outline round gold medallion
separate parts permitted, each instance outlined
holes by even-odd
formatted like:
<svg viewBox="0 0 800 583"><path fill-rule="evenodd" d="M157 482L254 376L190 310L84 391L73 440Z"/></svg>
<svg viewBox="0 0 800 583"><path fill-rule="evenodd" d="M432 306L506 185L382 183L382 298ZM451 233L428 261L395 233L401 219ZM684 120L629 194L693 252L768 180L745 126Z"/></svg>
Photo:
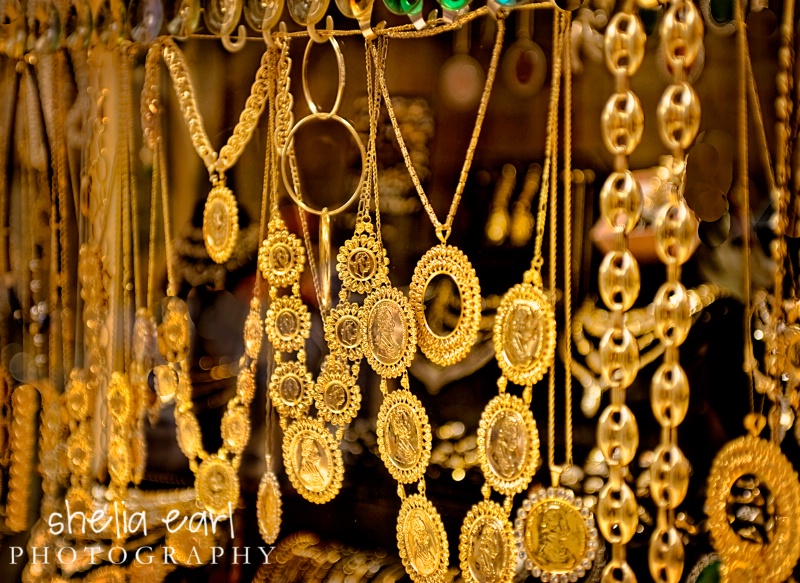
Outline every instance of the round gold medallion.
<svg viewBox="0 0 800 583"><path fill-rule="evenodd" d="M385 465L395 480L404 483L412 483L421 479L427 468L430 459L432 438L430 425L424 407L417 397L406 390L397 390L387 395L379 409L376 432L380 455Z"/></svg>
<svg viewBox="0 0 800 583"><path fill-rule="evenodd" d="M448 568L449 554L448 542L440 516L430 501L422 495L414 494L403 501L398 518L397 535L399 555L410 578L417 583L438 583L443 580Z"/></svg>
<svg viewBox="0 0 800 583"><path fill-rule="evenodd" d="M367 233L361 233L347 240L338 252L336 268L344 288L354 293L367 294L381 286L388 284L388 261L383 250L374 236Z"/></svg>
<svg viewBox="0 0 800 583"><path fill-rule="evenodd" d="M239 233L237 201L229 188L219 183L210 192L204 208L202 229L205 246L210 258L218 264L226 262L230 257L235 247Z"/></svg>
<svg viewBox="0 0 800 583"><path fill-rule="evenodd" d="M251 431L251 427L249 415L249 408L238 404L229 407L223 416L221 424L221 432L224 444L230 452L237 455L243 452L248 442Z"/></svg>
<svg viewBox="0 0 800 583"><path fill-rule="evenodd" d="M382 377L393 378L400 376L407 368L413 359L416 348L416 328L405 297L398 289L384 286L370 294L365 300L361 310L361 329L362 351L373 370Z"/></svg>
<svg viewBox="0 0 800 583"><path fill-rule="evenodd" d="M258 358L260 352L262 341L262 337L264 332L261 324L260 309L260 301L256 298L252 298L251 305L245 322L243 335L244 343L245 353L249 358L254 360Z"/></svg>
<svg viewBox="0 0 800 583"><path fill-rule="evenodd" d="M206 533L203 529L192 531L187 527L183 527L174 532L168 531L165 538L165 545L172 549L174 558L179 565L187 567L197 567L208 563L212 560L213 549L216 544L215 536L210 531Z"/></svg>
<svg viewBox="0 0 800 583"><path fill-rule="evenodd" d="M424 254L416 266L409 290L409 303L412 313L416 316L417 341L421 350L429 360L442 366L452 365L460 361L468 354L476 340L481 318L481 299L479 282L475 271L465 254L454 246L442 244L434 247ZM433 280L440 275L447 276L453 280L460 296L461 314L455 327L448 335L441 335L431 329L425 314L425 298L427 289Z"/></svg>
<svg viewBox="0 0 800 583"><path fill-rule="evenodd" d="M194 415L182 413L178 407L175 412L176 426L176 435L178 444L181 450L187 458L191 460L195 459L202 448L202 442L201 431L198 420Z"/></svg>
<svg viewBox="0 0 800 583"><path fill-rule="evenodd" d="M462 575L467 583L503 583L513 580L516 562L516 552L512 528L502 507L494 501L486 500L478 503L471 508L462 524L459 547L459 556Z"/></svg>
<svg viewBox="0 0 800 583"><path fill-rule="evenodd" d="M311 324L310 312L299 297L291 296L282 296L274 300L267 311L265 322L265 328L268 339L275 349L280 352L291 352L300 350L304 345L304 341L309 337Z"/></svg>
<svg viewBox="0 0 800 583"><path fill-rule="evenodd" d="M249 368L242 368L237 375L236 393L243 404L248 405L251 403L255 394L255 377L253 371Z"/></svg>
<svg viewBox="0 0 800 583"><path fill-rule="evenodd" d="M340 489L343 477L343 465L341 453L337 443L322 421L317 419L305 418L294 422L284 434L283 447L284 466L292 484L299 493L310 502L321 504L333 499Z"/></svg>
<svg viewBox="0 0 800 583"><path fill-rule="evenodd" d="M496 359L504 375L514 383L526 386L534 384L540 380L552 365L555 356L556 334L555 316L552 304L542 290L528 283L520 283L506 292L497 311L493 333Z"/></svg>
<svg viewBox="0 0 800 583"><path fill-rule="evenodd" d="M153 368L154 382L154 388L159 398L163 402L170 402L176 394L179 382L178 375L169 363L163 365L159 365Z"/></svg>
<svg viewBox="0 0 800 583"><path fill-rule="evenodd" d="M265 543L270 544L275 542L280 532L282 508L281 507L281 498L280 487L276 477L268 467L263 475L259 486L257 500L257 520L260 533Z"/></svg>
<svg viewBox="0 0 800 583"><path fill-rule="evenodd" d="M270 397L279 414L283 417L299 418L307 412L312 402L313 396L313 383L312 376L306 369L304 364L298 362L288 361L277 366L272 375L269 387Z"/></svg>
<svg viewBox="0 0 800 583"><path fill-rule="evenodd" d="M712 464L708 480L707 497L705 506L712 542L727 569L746 574L746 580L757 581L783 581L790 577L800 555L800 486L798 476L791 463L776 444L748 434L729 442L719 451ZM754 476L766 486L774 500L771 516L766 518L770 523L769 534L761 543L741 537L734 529L733 522L729 515L729 498L738 481L748 476Z"/></svg>
<svg viewBox="0 0 800 583"><path fill-rule="evenodd" d="M259 252L258 265L263 276L273 287L287 287L299 281L305 262L305 250L300 240L287 230L286 226L281 221L277 221L270 225L270 232L267 238L261 245Z"/></svg>
<svg viewBox="0 0 800 583"><path fill-rule="evenodd" d="M517 542L524 555L526 568L536 577L546 581L573 581L584 576L591 568L597 553L599 541L593 515L583 504L583 500L568 489L559 487L546 489L541 488L527 497L518 511L515 532Z"/></svg>
<svg viewBox="0 0 800 583"><path fill-rule="evenodd" d="M330 423L337 426L344 426L348 424L356 417L361 404L361 393L355 379L348 371L346 365L336 362L331 357L320 374L314 386L314 396L315 404L321 418Z"/></svg>
<svg viewBox="0 0 800 583"><path fill-rule="evenodd" d="M109 410L115 423L126 424L129 422L132 412L132 398L130 382L127 375L120 371L116 371L112 373L108 386L106 400Z"/></svg>
<svg viewBox="0 0 800 583"><path fill-rule="evenodd" d="M359 360L362 356L361 346L362 342L361 323L359 319L359 308L357 304L345 301L338 304L336 308L332 309L325 321L324 327L326 342L332 355L353 361Z"/></svg>
<svg viewBox="0 0 800 583"><path fill-rule="evenodd" d="M239 479L236 471L228 461L212 456L201 464L196 475L196 488L198 501L206 510L215 515L222 515L230 517L231 509L237 507L240 489Z"/></svg>
<svg viewBox="0 0 800 583"><path fill-rule="evenodd" d="M503 495L513 495L525 489L536 471L539 463L539 440L537 427L531 411L519 397L504 393L493 398L486 407L482 414L477 435L478 448L482 471L489 485Z"/></svg>
<svg viewBox="0 0 800 583"><path fill-rule="evenodd" d="M185 359L188 354L190 346L189 315L187 305L182 299L173 296L165 298L162 302L162 320L158 327L158 345L159 351L168 362L179 362Z"/></svg>

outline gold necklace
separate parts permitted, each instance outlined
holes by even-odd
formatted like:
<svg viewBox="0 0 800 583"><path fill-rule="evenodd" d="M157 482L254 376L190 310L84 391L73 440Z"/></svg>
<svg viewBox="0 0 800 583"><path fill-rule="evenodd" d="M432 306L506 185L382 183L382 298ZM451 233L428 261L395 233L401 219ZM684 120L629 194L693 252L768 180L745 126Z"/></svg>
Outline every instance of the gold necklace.
<svg viewBox="0 0 800 583"><path fill-rule="evenodd" d="M213 187L206 202L203 218L203 236L209 256L217 263L225 263L233 252L238 236L238 211L236 199L225 183L225 172L234 165L252 136L266 102L268 78L268 57L265 51L245 106L230 138L218 153L213 149L203 124L203 118L197 109L193 86L184 56L172 39L167 37L162 42L164 60L169 70L184 119L188 127L193 145L206 166Z"/></svg>

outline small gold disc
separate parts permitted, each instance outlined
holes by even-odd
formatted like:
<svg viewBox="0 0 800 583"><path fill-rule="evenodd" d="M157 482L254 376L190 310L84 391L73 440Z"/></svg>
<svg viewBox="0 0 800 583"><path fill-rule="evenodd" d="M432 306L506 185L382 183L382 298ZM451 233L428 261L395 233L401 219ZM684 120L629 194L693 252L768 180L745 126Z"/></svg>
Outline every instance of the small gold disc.
<svg viewBox="0 0 800 583"><path fill-rule="evenodd" d="M467 583L504 583L514 579L516 560L516 551L512 529L505 512L501 506L494 501L484 500L473 506L468 513L462 525L459 546L459 553L462 575Z"/></svg>
<svg viewBox="0 0 800 583"><path fill-rule="evenodd" d="M265 543L270 544L275 542L280 532L282 509L280 487L276 477L271 470L267 469L263 475L259 486L257 500L257 521L261 535Z"/></svg>
<svg viewBox="0 0 800 583"><path fill-rule="evenodd" d="M230 257L235 247L238 237L239 230L238 221L238 207L237 202L231 190L222 184L217 184L210 192L204 208L202 230L206 249L211 259L218 264L226 262Z"/></svg>
<svg viewBox="0 0 800 583"><path fill-rule="evenodd" d="M170 402L175 396L179 382L178 375L169 363L153 367L154 381L154 387L159 399L163 402Z"/></svg>
<svg viewBox="0 0 800 583"><path fill-rule="evenodd" d="M424 254L416 265L409 289L409 305L416 318L417 340L421 350L429 360L442 366L452 365L462 360L468 354L476 340L481 318L481 299L479 282L475 271L465 254L454 246L442 244L434 247ZM461 312L458 322L452 332L443 336L432 330L425 314L425 299L426 291L434 278L441 275L451 278L457 287L460 298Z"/></svg>
<svg viewBox="0 0 800 583"><path fill-rule="evenodd" d="M383 287L368 295L361 309L361 325L362 351L373 370L382 377L393 378L400 376L407 368L413 359L416 348L416 327L405 296L394 287Z"/></svg>
<svg viewBox="0 0 800 583"><path fill-rule="evenodd" d="M415 583L438 583L443 580L448 568L449 552L447 538L439 513L428 499L418 493L408 497L403 501L398 518L397 535L399 555L407 573Z"/></svg>
<svg viewBox="0 0 800 583"><path fill-rule="evenodd" d="M228 461L212 456L201 464L196 475L196 487L198 503L212 514L230 516L230 508L237 508L240 490L239 478L236 471Z"/></svg>
<svg viewBox="0 0 800 583"><path fill-rule="evenodd" d="M525 567L536 577L546 581L562 579L571 581L584 576L591 568L598 551L599 539L592 512L584 506L582 498L576 497L571 490L558 487L545 489L541 488L529 495L517 512L515 535L519 547L524 551Z"/></svg>
<svg viewBox="0 0 800 583"><path fill-rule="evenodd" d="M260 307L260 301L256 298L252 298L251 305L244 326L243 334L245 353L250 359L258 359L262 342L262 338L264 331L261 324Z"/></svg>
<svg viewBox="0 0 800 583"><path fill-rule="evenodd" d="M181 450L188 459L192 460L196 458L202 449L202 443L201 430L197 418L192 414L188 414L181 412L180 408L176 408L175 413L177 442Z"/></svg>
<svg viewBox="0 0 800 583"><path fill-rule="evenodd" d="M185 526L173 532L168 530L165 540L165 545L173 550L172 555L179 565L187 567L197 567L209 563L213 557L213 549L216 544L215 536L210 531L207 535L202 528L195 532Z"/></svg>
<svg viewBox="0 0 800 583"><path fill-rule="evenodd" d="M349 424L356 416L361 404L361 393L355 379L349 372L345 364L335 363L335 359L331 358L318 377L314 387L314 395L315 405L321 418L330 423L340 427Z"/></svg>
<svg viewBox="0 0 800 583"><path fill-rule="evenodd" d="M229 406L222 418L221 427L221 431L223 442L228 450L234 454L241 454L244 450L248 442L251 431L251 425L249 415L249 408L238 404Z"/></svg>
<svg viewBox="0 0 800 583"><path fill-rule="evenodd" d="M539 463L539 438L535 420L530 409L522 399L504 392L493 398L486 407L482 414L477 435L478 449L482 471L489 485L503 495L513 495L525 489L536 471Z"/></svg>
<svg viewBox="0 0 800 583"><path fill-rule="evenodd" d="M425 409L419 399L407 390L396 390L386 396L379 410L376 430L380 456L393 478L402 483L413 483L421 479L427 468L430 457L432 444L431 429Z"/></svg>
<svg viewBox="0 0 800 583"><path fill-rule="evenodd" d="M275 349L280 352L291 352L300 350L303 346L310 333L311 320L309 311L301 299L295 296L282 296L274 300L267 311L265 322L265 328L268 339Z"/></svg>
<svg viewBox="0 0 800 583"><path fill-rule="evenodd" d="M255 377L253 371L249 368L242 368L237 375L236 393L243 404L248 405L251 403L255 394Z"/></svg>
<svg viewBox="0 0 800 583"><path fill-rule="evenodd" d="M709 476L705 508L712 542L727 569L746 572L746 579L739 580L780 582L789 578L800 556L800 485L796 471L777 445L749 434L729 442L719 451L712 464ZM774 498L774 510L772 514L771 538L764 544L742 538L734 529L728 515L729 498L737 481L746 476L754 476L763 482Z"/></svg>
<svg viewBox="0 0 800 583"><path fill-rule="evenodd" d="M274 287L287 287L299 281L305 262L305 250L302 243L296 236L289 232L285 225L280 221L272 221L267 239L263 241L259 250L258 266L265 279Z"/></svg>
<svg viewBox="0 0 800 583"><path fill-rule="evenodd" d="M362 342L361 325L359 318L359 308L357 304L345 301L338 304L336 308L331 310L325 321L324 327L326 342L332 355L353 361L361 359L362 355L361 346Z"/></svg>
<svg viewBox="0 0 800 583"><path fill-rule="evenodd" d="M343 465L341 452L335 439L319 419L304 418L293 423L285 432L283 443L283 456L285 469L295 489L308 501L319 504L325 503L334 498L341 488L343 476Z"/></svg>
<svg viewBox="0 0 800 583"><path fill-rule="evenodd" d="M496 359L504 375L513 382L525 386L534 384L540 380L549 369L554 361L556 340L556 327L555 316L552 304L542 290L528 283L522 283L516 285L506 292L497 311L493 333Z"/></svg>
<svg viewBox="0 0 800 583"><path fill-rule="evenodd" d="M312 376L306 369L304 364L298 362L288 361L277 366L272 375L269 387L270 397L279 414L283 417L299 418L306 414L312 402L313 396L313 383Z"/></svg>
<svg viewBox="0 0 800 583"><path fill-rule="evenodd" d="M367 294L389 283L388 274L388 260L383 249L373 234L363 232L347 240L338 252L336 268L344 288L354 293Z"/></svg>
<svg viewBox="0 0 800 583"><path fill-rule="evenodd" d="M169 362L175 363L184 360L188 354L190 346L189 315L187 305L182 299L173 296L165 298L162 302L162 320L158 327L158 348L163 357Z"/></svg>

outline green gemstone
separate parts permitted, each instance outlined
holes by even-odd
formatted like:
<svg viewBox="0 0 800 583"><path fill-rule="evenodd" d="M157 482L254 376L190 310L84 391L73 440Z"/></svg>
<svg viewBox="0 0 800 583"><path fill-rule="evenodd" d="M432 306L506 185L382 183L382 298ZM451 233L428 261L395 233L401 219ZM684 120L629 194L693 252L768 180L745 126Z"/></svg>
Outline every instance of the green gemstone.
<svg viewBox="0 0 800 583"><path fill-rule="evenodd" d="M407 15L416 13L421 11L422 5L422 0L384 0L384 3L388 10L399 15Z"/></svg>
<svg viewBox="0 0 800 583"><path fill-rule="evenodd" d="M701 572L697 578L696 583L720 583L720 566L722 564L718 561L714 561L701 571Z"/></svg>
<svg viewBox="0 0 800 583"><path fill-rule="evenodd" d="M526 3L530 0L496 0L498 4L499 4L506 7L511 7L521 5Z"/></svg>
<svg viewBox="0 0 800 583"><path fill-rule="evenodd" d="M438 0L440 5L444 8L453 11L458 11L460 10L469 4L471 0Z"/></svg>

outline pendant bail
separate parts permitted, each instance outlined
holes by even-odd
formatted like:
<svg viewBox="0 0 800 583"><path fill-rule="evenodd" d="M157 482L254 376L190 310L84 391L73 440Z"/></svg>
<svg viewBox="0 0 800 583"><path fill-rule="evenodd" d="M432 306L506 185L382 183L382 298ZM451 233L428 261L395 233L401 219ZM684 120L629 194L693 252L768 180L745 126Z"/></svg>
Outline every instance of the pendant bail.
<svg viewBox="0 0 800 583"><path fill-rule="evenodd" d="M438 225L436 228L436 235L440 242L444 245L449 237L451 233L451 227L447 225Z"/></svg>

